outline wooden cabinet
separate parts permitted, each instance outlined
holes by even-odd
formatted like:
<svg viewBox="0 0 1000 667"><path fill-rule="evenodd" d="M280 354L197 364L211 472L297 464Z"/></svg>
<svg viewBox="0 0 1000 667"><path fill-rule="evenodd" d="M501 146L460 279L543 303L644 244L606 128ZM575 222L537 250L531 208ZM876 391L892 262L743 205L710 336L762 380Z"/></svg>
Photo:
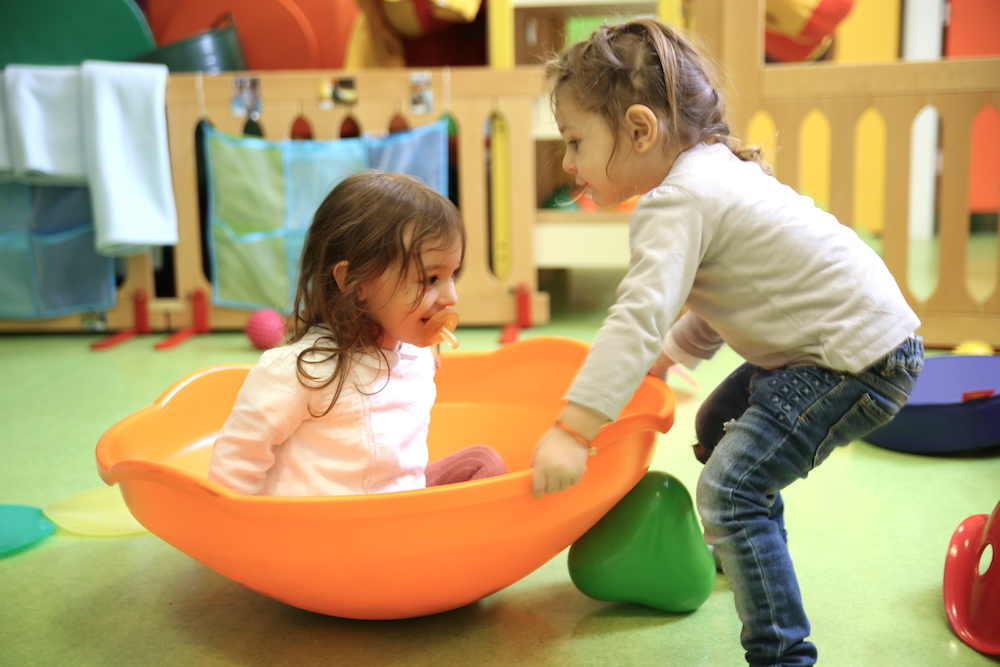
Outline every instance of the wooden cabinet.
<svg viewBox="0 0 1000 667"><path fill-rule="evenodd" d="M535 145L536 203L537 211L534 235L536 265L540 268L620 268L628 265L628 212L612 210L591 211L575 209L546 208L546 204L560 190L573 184L573 179L561 168L564 146L552 116L548 98L542 91L535 103L533 134ZM591 17L608 21L623 20L640 15L657 15L675 23L682 23L681 0L613 3L590 0L567 2L563 0L492 0L489 7L490 59L491 67L502 68L518 65L536 65L544 62L564 49L567 36L567 22L572 18Z"/></svg>
<svg viewBox="0 0 1000 667"><path fill-rule="evenodd" d="M598 17L623 18L641 15L656 15L675 24L682 23L682 0L636 0L624 2L610 2L603 0L488 0L489 62L491 67L508 68L517 65L530 65L542 62L561 50L564 45L566 19L573 17Z"/></svg>

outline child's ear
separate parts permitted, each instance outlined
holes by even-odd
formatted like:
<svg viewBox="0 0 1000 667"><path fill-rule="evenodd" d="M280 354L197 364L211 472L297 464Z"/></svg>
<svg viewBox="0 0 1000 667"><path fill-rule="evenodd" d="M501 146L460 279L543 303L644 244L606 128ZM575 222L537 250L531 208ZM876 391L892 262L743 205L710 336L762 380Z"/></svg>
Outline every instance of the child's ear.
<svg viewBox="0 0 1000 667"><path fill-rule="evenodd" d="M637 152L643 152L649 149L659 137L659 127L656 116L648 106L639 104L629 106L625 113L625 123L627 132L632 143L632 148Z"/></svg>
<svg viewBox="0 0 1000 667"><path fill-rule="evenodd" d="M340 290L344 291L346 286L348 267L348 261L340 261L332 269L333 276Z"/></svg>

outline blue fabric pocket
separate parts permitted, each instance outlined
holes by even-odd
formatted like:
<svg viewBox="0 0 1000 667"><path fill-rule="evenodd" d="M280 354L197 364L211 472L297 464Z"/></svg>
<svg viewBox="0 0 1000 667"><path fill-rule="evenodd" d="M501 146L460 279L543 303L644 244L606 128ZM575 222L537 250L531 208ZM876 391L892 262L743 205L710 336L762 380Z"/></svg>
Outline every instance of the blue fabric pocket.
<svg viewBox="0 0 1000 667"><path fill-rule="evenodd" d="M43 186L9 183L0 185L0 317L7 319L42 319L89 311L106 310L115 306L115 283L114 260L97 254L94 247L94 230L88 189L79 187Z"/></svg>
<svg viewBox="0 0 1000 667"><path fill-rule="evenodd" d="M298 278L299 259L305 237L317 207L335 185L348 176L368 167L413 175L446 197L448 193L448 123L446 119L418 128L382 137L367 137L326 141L271 141L256 137L235 137L206 126L204 136L208 213L208 250L213 282L213 302L221 306L243 309L273 308L287 314L291 310Z"/></svg>

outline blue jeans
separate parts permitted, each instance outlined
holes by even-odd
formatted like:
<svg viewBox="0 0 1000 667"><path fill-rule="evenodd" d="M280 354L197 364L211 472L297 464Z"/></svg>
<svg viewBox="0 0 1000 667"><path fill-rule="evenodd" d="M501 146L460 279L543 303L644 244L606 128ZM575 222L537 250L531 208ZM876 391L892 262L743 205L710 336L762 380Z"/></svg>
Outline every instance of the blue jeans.
<svg viewBox="0 0 1000 667"><path fill-rule="evenodd" d="M697 414L696 431L706 464L698 482L697 503L708 543L715 546L724 573L728 576L743 629L741 639L750 665L812 665L817 659L816 647L806 640L810 630L787 545L780 491L818 466L837 447L850 443L889 421L906 402L923 364L922 339L913 336L885 357L857 375L811 366L765 370L747 363L736 369L706 400Z"/></svg>

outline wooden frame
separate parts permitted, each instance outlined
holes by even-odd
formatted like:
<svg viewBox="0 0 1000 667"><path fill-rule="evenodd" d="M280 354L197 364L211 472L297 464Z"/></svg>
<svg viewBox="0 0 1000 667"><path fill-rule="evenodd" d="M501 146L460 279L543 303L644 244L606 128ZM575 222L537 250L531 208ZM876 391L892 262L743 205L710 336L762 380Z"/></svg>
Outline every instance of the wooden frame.
<svg viewBox="0 0 1000 667"><path fill-rule="evenodd" d="M410 70L347 72L320 71L204 76L197 74L173 74L169 79L166 104L174 192L177 205L179 243L174 249L176 298L157 296L151 255L129 257L124 283L118 289L118 305L106 314L110 331L134 326L134 306L144 302L151 331L174 331L194 325L193 293L211 294L211 286L202 269L203 253L198 204L195 146L196 125L205 117L220 131L242 135L246 119L232 115L233 80L238 76L258 76L262 102L259 123L268 139L287 139L297 118L304 117L310 124L315 139L337 139L343 121L351 116L364 132L384 132L398 116L409 128L439 119L444 112L450 114L458 128L459 202L468 233L468 246L460 284L459 310L463 325L502 325L518 321L518 293L527 285L533 323L542 324L549 322L549 295L537 291L533 244L535 185L531 171L522 165L535 165L534 143L523 139L531 136L532 104L542 88L538 70L497 72L481 68L422 70L430 73L435 108L425 114L410 113ZM495 114L504 118L507 138L506 151L506 173L490 174L486 159L484 126ZM0 331L82 331L82 318L78 315L47 320L0 322ZM353 78L359 96L357 104L322 105L318 91L322 80ZM209 304L206 318L212 330L242 329L251 313ZM505 250L503 279L497 277L491 269L491 238L496 238L496 224L505 225L504 236L510 247ZM491 222L488 208L491 195L507 204L492 210L505 212L506 220ZM133 298L139 291L148 296L145 300Z"/></svg>
<svg viewBox="0 0 1000 667"><path fill-rule="evenodd" d="M751 117L762 111L773 120L777 135L776 171L780 181L799 189L800 129L805 118L812 110L820 110L831 124L830 209L843 223L853 226L855 177L855 132L862 114L871 108L881 115L887 129L886 152L891 157L885 175L885 227L882 241L884 260L923 323L919 332L929 347L951 347L966 339L978 339L1000 349L1000 277L983 303L973 299L966 284L966 250L969 239L969 173L972 123L979 110L1000 100L1000 59L972 59L874 64L841 64L763 65L762 30L747 30L747 26L763 26L763 0L699 0L696 28L720 61L727 76L733 131L745 136ZM943 129L940 151L942 157L939 200L939 275L937 289L925 300L918 299L909 288L909 208L911 127L917 114L929 104L939 112Z"/></svg>

